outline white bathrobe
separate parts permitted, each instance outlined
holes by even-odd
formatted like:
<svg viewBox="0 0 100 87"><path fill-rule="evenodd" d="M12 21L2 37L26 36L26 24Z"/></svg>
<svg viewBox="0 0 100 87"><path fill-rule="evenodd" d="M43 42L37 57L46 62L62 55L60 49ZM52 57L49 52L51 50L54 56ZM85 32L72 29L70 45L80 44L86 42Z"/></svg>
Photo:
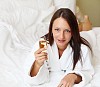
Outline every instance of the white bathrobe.
<svg viewBox="0 0 100 87"><path fill-rule="evenodd" d="M75 73L80 75L81 77L82 75L82 80L79 84L75 84L74 87L82 87L86 85L91 80L94 73L94 70L91 64L90 57L91 59L91 54L89 50L85 45L81 45L82 57L82 62L83 60L82 66L80 61L79 60L74 70L72 70L73 66L72 60L73 56L72 49L69 44L68 46L64 51L60 59L59 58L58 50L57 46L55 42L54 43L52 46L48 45L47 51L48 55L48 59L47 62L44 62L36 76L32 77L30 75L30 71L33 64L35 60L34 53L38 48L39 50L39 44L38 40L36 44L35 44L31 53L26 60L25 67L24 65L25 73L25 79L26 83L30 84L31 87L57 87L61 80L64 76L70 73Z"/></svg>

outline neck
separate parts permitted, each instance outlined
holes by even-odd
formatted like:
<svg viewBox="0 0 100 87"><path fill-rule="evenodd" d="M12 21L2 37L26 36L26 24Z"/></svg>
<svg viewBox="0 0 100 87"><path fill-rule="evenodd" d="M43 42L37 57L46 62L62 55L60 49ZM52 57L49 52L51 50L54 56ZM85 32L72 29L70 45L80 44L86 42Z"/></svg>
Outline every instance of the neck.
<svg viewBox="0 0 100 87"><path fill-rule="evenodd" d="M61 46L63 47L58 47L59 52L60 51L64 51L67 47L67 44L65 47Z"/></svg>
<svg viewBox="0 0 100 87"><path fill-rule="evenodd" d="M62 56L64 49L58 49L59 57L60 58Z"/></svg>
<svg viewBox="0 0 100 87"><path fill-rule="evenodd" d="M58 47L59 59L61 57L64 51L67 47L67 44L66 47Z"/></svg>

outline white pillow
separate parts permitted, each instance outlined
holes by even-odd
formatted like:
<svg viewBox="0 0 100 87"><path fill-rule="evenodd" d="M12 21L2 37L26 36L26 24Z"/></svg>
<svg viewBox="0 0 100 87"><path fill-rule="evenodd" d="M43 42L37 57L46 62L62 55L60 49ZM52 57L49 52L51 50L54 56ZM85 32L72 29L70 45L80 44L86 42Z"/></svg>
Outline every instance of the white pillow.
<svg viewBox="0 0 100 87"><path fill-rule="evenodd" d="M94 49L94 55L95 67L100 67L100 34L98 35L97 36L97 43Z"/></svg>
<svg viewBox="0 0 100 87"><path fill-rule="evenodd" d="M54 0L54 4L56 8L56 9L63 8L68 8L71 9L75 14L76 4L76 0Z"/></svg>
<svg viewBox="0 0 100 87"><path fill-rule="evenodd" d="M93 30L89 30L91 31L82 31L80 34L81 36L87 40L90 44L92 48L93 53L93 57L92 57L91 61L94 67L95 67L99 64L97 63L98 59L97 54L98 54L98 50L96 50L97 42L96 36Z"/></svg>
<svg viewBox="0 0 100 87"><path fill-rule="evenodd" d="M91 80L92 87L100 87L100 67L96 68L95 69L95 75L93 77L92 82Z"/></svg>
<svg viewBox="0 0 100 87"><path fill-rule="evenodd" d="M88 39L88 43L89 42L91 46L93 51L93 55L92 62L95 69L98 67L100 67L100 44L99 46L100 42L100 29L95 28L95 30L93 27L93 30L87 31L85 31L81 32L81 36L85 38L87 41Z"/></svg>
<svg viewBox="0 0 100 87"><path fill-rule="evenodd" d="M87 40L90 44L93 49L96 45L96 36L93 30L89 30L91 31L84 31L80 32L80 35Z"/></svg>
<svg viewBox="0 0 100 87"><path fill-rule="evenodd" d="M100 27L93 27L92 29L97 37L98 34L99 36L100 34Z"/></svg>
<svg viewBox="0 0 100 87"><path fill-rule="evenodd" d="M98 35L97 36L97 46L100 52L100 34Z"/></svg>
<svg viewBox="0 0 100 87"><path fill-rule="evenodd" d="M87 40L88 40L92 47L93 52L93 56L92 61L95 72L95 73L91 82L90 82L93 87L99 87L100 86L99 81L100 83L100 77L99 79L100 75L100 44L99 46L100 42L100 29L98 29L94 28L96 29L92 28L95 30L85 31L81 32L81 36L83 37Z"/></svg>
<svg viewBox="0 0 100 87"><path fill-rule="evenodd" d="M94 55L95 63L95 67L100 67L100 27L93 27L93 30L96 36L96 39L97 43L95 47L94 48Z"/></svg>
<svg viewBox="0 0 100 87"><path fill-rule="evenodd" d="M97 45L96 48L97 46L99 51L100 49L100 27L93 27L93 30L96 36L97 41Z"/></svg>

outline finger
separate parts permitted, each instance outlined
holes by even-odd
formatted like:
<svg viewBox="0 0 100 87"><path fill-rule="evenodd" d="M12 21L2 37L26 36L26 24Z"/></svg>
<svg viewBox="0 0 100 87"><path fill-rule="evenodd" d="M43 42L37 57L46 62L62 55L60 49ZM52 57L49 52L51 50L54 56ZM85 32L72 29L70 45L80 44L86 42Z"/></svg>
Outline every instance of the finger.
<svg viewBox="0 0 100 87"><path fill-rule="evenodd" d="M67 83L65 87L69 87L69 83Z"/></svg>
<svg viewBox="0 0 100 87"><path fill-rule="evenodd" d="M73 85L71 85L68 87L73 87Z"/></svg>
<svg viewBox="0 0 100 87"><path fill-rule="evenodd" d="M41 59L36 59L35 61L39 62L43 62L47 59L45 58L39 58Z"/></svg>
<svg viewBox="0 0 100 87"><path fill-rule="evenodd" d="M61 83L56 87L62 87L63 84Z"/></svg>
<svg viewBox="0 0 100 87"><path fill-rule="evenodd" d="M45 61L46 59L45 58L41 58L38 62L42 62L41 63Z"/></svg>
<svg viewBox="0 0 100 87"><path fill-rule="evenodd" d="M70 82L69 87L73 87L74 83L73 84L71 83Z"/></svg>
<svg viewBox="0 0 100 87"><path fill-rule="evenodd" d="M65 87L63 84L59 87Z"/></svg>
<svg viewBox="0 0 100 87"><path fill-rule="evenodd" d="M34 60L40 60L44 59L47 60L47 56L40 56L42 57L38 57Z"/></svg>
<svg viewBox="0 0 100 87"><path fill-rule="evenodd" d="M49 59L48 58L46 53L42 53L40 54L39 54L35 56L35 60L39 61L40 60L44 59L45 60Z"/></svg>
<svg viewBox="0 0 100 87"><path fill-rule="evenodd" d="M35 53L36 54L38 54L47 49L44 48L42 48L38 49Z"/></svg>
<svg viewBox="0 0 100 87"><path fill-rule="evenodd" d="M47 53L43 53L45 52L38 54L35 55L35 59L36 58L44 56L47 56Z"/></svg>
<svg viewBox="0 0 100 87"><path fill-rule="evenodd" d="M39 65L43 65L45 60L46 59L42 59L38 61L37 59L36 61Z"/></svg>

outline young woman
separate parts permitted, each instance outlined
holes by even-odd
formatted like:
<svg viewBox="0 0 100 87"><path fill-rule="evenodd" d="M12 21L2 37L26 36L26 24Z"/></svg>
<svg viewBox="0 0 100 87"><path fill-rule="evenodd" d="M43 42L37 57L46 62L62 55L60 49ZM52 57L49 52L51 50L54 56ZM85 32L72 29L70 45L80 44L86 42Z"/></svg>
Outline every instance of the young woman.
<svg viewBox="0 0 100 87"><path fill-rule="evenodd" d="M55 12L51 20L49 28L48 39L49 43L47 47L45 48L39 48L39 41L36 43L32 51L31 56L28 57L26 61L27 61L25 69L27 74L29 74L26 79L27 79L32 86L33 84L33 87L36 87L36 85L43 87L74 87L72 86L78 87L82 87L86 85L92 78L92 76L94 73L93 67L92 67L90 59L91 59L91 48L89 44L85 39L80 36L78 27L77 20L75 16L71 10L67 8L61 8ZM43 52L46 50L47 50L47 52Z"/></svg>

